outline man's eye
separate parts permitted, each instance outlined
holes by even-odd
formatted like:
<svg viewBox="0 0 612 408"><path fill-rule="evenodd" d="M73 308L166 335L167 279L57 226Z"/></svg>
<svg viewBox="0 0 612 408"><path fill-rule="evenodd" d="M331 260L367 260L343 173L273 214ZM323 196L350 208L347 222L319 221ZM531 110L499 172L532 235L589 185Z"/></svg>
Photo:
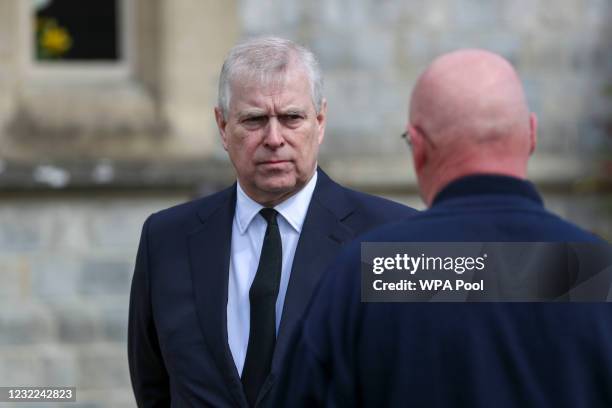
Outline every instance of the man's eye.
<svg viewBox="0 0 612 408"><path fill-rule="evenodd" d="M297 114L285 114L287 115L282 115L280 118L281 121L287 124L295 124L301 121L303 118L301 115Z"/></svg>
<svg viewBox="0 0 612 408"><path fill-rule="evenodd" d="M246 125L253 126L260 125L264 124L267 118L266 116L252 116L254 117L249 117L244 119L243 121Z"/></svg>

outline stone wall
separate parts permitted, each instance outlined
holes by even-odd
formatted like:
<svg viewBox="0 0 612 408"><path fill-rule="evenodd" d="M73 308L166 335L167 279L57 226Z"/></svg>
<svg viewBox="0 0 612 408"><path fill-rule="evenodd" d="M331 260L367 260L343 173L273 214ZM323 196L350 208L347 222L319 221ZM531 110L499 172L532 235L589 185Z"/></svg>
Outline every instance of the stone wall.
<svg viewBox="0 0 612 408"><path fill-rule="evenodd" d="M216 80L223 57L235 40L253 35L276 34L302 42L317 52L324 70L330 117L320 163L336 180L419 207L408 149L398 136L404 131L409 92L419 72L438 54L460 47L483 47L503 54L516 65L525 83L530 103L540 120L540 144L529 171L544 192L548 207L611 240L612 234L611 166L603 171L610 156L612 117L612 3L606 0L409 0L246 0L218 2L195 0L128 0L132 5L131 38L136 48L128 78L83 81L38 74L24 55L24 0L0 0L0 278L0 386L77 385L78 403L70 407L134 407L128 376L125 345L129 286L141 225L148 214L191 197L213 191L232 181L232 173L219 142L212 115L216 94Z"/></svg>
<svg viewBox="0 0 612 408"><path fill-rule="evenodd" d="M187 194L162 192L143 194L99 194L93 195L71 194L31 197L3 197L0 203L0 325L0 386L77 386L77 402L65 405L77 407L134 407L127 365L127 318L130 283L140 231L145 219L150 213L188 199Z"/></svg>
<svg viewBox="0 0 612 408"><path fill-rule="evenodd" d="M419 72L437 55L458 48L485 48L502 54L516 66L524 82L532 110L538 114L540 127L539 147L531 168L532 178L546 182L562 173L560 179L576 181L593 171L591 157L604 144L610 145L610 128L612 121L612 3L599 0L564 0L560 1L532 0L507 1L446 0L383 1L361 0L321 0L309 2L274 0L266 1L242 0L240 14L245 36L277 32L310 45L320 59L324 69L329 110L329 120L324 151L335 159L346 157L347 174L377 171L382 155L387 163L402 162L396 170L404 173L402 181L409 182L404 147L398 136L405 126L409 92ZM354 160L354 156L365 156L366 164Z"/></svg>

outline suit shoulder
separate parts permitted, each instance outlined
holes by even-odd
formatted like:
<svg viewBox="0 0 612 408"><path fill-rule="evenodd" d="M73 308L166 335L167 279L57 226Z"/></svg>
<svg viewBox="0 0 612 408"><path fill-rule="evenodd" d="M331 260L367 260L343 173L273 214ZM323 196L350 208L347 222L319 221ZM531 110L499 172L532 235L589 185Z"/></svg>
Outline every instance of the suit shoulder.
<svg viewBox="0 0 612 408"><path fill-rule="evenodd" d="M232 194L234 185L218 192L164 209L154 213L148 217L147 221L152 229L165 231L179 227L189 227L202 216L206 216L213 212L222 205L227 204L232 198Z"/></svg>
<svg viewBox="0 0 612 408"><path fill-rule="evenodd" d="M343 215L339 217L345 225L351 228L357 235L365 232L373 228L389 223L400 221L419 213L416 210L399 203L380 197L341 187L343 190L344 202L347 203L346 210Z"/></svg>

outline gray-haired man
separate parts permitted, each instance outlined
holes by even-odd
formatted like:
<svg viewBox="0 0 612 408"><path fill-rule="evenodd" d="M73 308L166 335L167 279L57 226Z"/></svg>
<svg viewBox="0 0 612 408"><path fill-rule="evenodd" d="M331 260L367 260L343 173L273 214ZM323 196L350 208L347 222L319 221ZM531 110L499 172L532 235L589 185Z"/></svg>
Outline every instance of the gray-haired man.
<svg viewBox="0 0 612 408"><path fill-rule="evenodd" d="M267 399L276 381L275 377L293 341L296 326L327 264L344 244L360 233L383 223L411 215L414 210L386 200L349 190L335 183L317 167L317 157L326 124L326 102L322 95L322 78L316 59L310 51L288 40L270 37L251 40L232 48L222 68L219 87L219 103L215 115L224 147L236 171L237 183L214 195L162 211L149 217L143 228L131 292L129 328L129 358L132 383L139 406L257 406Z"/></svg>

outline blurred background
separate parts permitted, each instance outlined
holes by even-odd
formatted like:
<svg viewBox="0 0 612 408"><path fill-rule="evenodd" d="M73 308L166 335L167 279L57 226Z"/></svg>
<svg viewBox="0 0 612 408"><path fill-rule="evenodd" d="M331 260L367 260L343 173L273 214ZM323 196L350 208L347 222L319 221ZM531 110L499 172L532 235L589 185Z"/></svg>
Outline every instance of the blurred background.
<svg viewBox="0 0 612 408"><path fill-rule="evenodd" d="M399 136L404 131L409 93L417 76L436 55L459 48L482 47L502 54L516 66L526 87L531 108L540 118L539 146L530 166L530 176L542 191L548 208L610 240L612 231L612 2L605 0L308 0L0 0L0 386L76 386L78 402L69 407L134 407L126 359L128 295L140 228L148 213L221 189L233 181L233 173L220 143L213 116L218 74L225 55L234 42L253 35L276 34L305 44L318 55L324 72L329 106L328 127L319 165L339 182L422 208L415 186L408 148Z"/></svg>

